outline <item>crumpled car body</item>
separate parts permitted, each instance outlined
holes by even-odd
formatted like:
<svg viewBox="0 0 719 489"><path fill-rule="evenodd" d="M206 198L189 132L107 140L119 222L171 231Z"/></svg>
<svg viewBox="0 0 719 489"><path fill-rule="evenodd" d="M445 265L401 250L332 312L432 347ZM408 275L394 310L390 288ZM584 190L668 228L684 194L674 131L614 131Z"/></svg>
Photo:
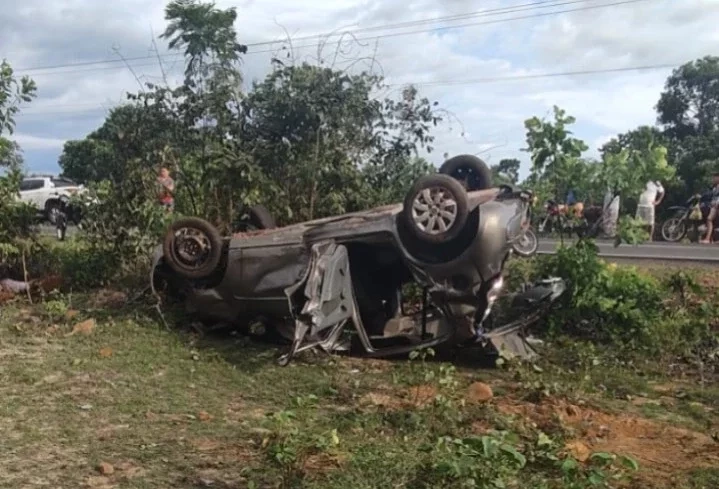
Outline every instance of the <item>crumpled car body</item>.
<svg viewBox="0 0 719 489"><path fill-rule="evenodd" d="M223 238L221 262L210 276L202 279L187 279L167 265L167 248L157 246L154 255L151 279L155 293L163 285L173 296L182 300L189 311L211 320L228 322L247 327L258 324L275 330L291 342L290 349L279 357L280 364L285 365L300 351L313 348L335 351L348 350L355 344L368 356L389 356L446 343L453 346L501 344L518 355L531 356L531 348L520 338L525 322L509 325L503 335L516 336L516 340L498 340L482 327L502 289L502 272L515 241L521 237L532 193L503 187L466 192L467 217L460 231L450 240L435 242L421 241L407 229L407 203L393 205L271 229L260 229ZM407 311L403 305L403 290L411 283L416 284L422 298L420 311Z"/></svg>

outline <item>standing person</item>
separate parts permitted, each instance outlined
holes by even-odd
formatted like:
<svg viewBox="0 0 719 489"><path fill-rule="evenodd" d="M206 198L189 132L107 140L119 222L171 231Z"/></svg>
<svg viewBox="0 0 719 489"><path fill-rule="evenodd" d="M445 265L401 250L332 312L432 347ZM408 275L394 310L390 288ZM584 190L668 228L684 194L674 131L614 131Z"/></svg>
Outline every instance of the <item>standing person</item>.
<svg viewBox="0 0 719 489"><path fill-rule="evenodd" d="M174 208L174 194L175 188L174 181L170 176L169 169L162 167L157 178L158 188L158 196L160 204L168 211L172 211Z"/></svg>
<svg viewBox="0 0 719 489"><path fill-rule="evenodd" d="M711 206L706 225L707 227L707 232L704 239L699 242L707 244L713 242L714 223L717 213L717 209L719 206L719 172L714 172L712 179L713 186L712 189Z"/></svg>
<svg viewBox="0 0 719 489"><path fill-rule="evenodd" d="M602 219L603 230L605 235L612 238L616 236L616 230L620 207L620 196L618 192L608 188L605 194L604 198L602 215L601 219Z"/></svg>
<svg viewBox="0 0 719 489"><path fill-rule="evenodd" d="M661 203L665 195L665 190L659 181L649 181L646 185L645 189L640 195L636 214L636 218L644 221L645 226L649 227L650 233L649 241L653 241L655 222L655 209L657 205Z"/></svg>

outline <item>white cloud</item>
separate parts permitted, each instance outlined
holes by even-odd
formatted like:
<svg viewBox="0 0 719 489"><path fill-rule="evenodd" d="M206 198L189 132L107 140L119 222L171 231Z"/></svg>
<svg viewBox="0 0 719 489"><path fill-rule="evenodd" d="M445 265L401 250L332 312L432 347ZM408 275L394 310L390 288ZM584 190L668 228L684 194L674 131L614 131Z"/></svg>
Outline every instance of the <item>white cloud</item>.
<svg viewBox="0 0 719 489"><path fill-rule="evenodd" d="M390 83L419 82L421 92L453 114L437 131L432 160L439 163L443 153L477 153L494 163L507 156L525 160L523 120L535 115L549 115L552 105L559 105L577 118L575 134L595 146L607 136L655 121L654 107L669 69L566 77L496 80L502 78L568 71L617 68L668 63L674 65L715 52L719 19L719 0L648 0L632 4L446 30L380 38L337 58L337 66L346 67L357 57L375 58ZM127 59L151 55L151 30L157 35L164 29L163 13L165 0L124 0L120 2L101 2L86 0L23 0L0 10L0 56L7 56L16 68L47 66L115 58L114 45ZM246 83L262 78L269 69L270 49L279 49L282 44L251 46L256 42L284 39L283 25L294 38L345 28L366 28L376 26L527 4L524 0L340 0L336 2L261 0L217 0L220 7L237 6L237 28L241 41L251 45L243 64ZM38 144L44 149L59 148L56 141L81 137L101 123L105 108L122 99L125 91L137 91L137 82L123 63L34 71L40 96L18 121L29 163ZM159 81L160 71L155 58L130 61L141 80ZM361 38L432 28L443 24L434 23L389 30L366 30L356 35ZM164 63L173 80L181 76L182 66L165 57ZM501 20L503 16L474 17L461 20L465 24ZM300 61L316 55L316 47L296 49ZM594 0L557 9L595 6L610 0ZM539 10L507 14L504 18L531 15ZM295 47L314 44L312 40L294 42ZM332 59L329 45L323 54L326 62Z"/></svg>
<svg viewBox="0 0 719 489"><path fill-rule="evenodd" d="M13 134L13 139L19 144L24 151L35 150L62 149L62 148L66 140L57 138L43 137L21 133Z"/></svg>

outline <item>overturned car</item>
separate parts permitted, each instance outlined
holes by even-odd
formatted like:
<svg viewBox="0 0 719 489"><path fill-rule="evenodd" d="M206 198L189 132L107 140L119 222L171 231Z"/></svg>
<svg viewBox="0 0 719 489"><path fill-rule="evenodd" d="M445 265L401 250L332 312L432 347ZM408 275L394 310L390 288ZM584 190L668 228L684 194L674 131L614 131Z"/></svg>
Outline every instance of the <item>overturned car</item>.
<svg viewBox="0 0 719 489"><path fill-rule="evenodd" d="M225 238L209 222L196 218L182 218L172 223L163 243L155 251L151 280L155 294L162 288L185 304L188 310L210 320L230 322L239 326L271 328L292 343L278 360L284 366L300 351L318 347L327 351L346 351L355 345L368 356L390 356L441 344L457 347L490 346L526 357L534 353L523 337L523 329L564 291L561 280L542 281L514 298L521 318L499 327L486 329L492 308L503 289L503 266L526 228L532 192L491 186L491 172L481 160L467 154L448 159L437 174L420 177L408 192L403 203L276 228L270 215L262 209L254 215L257 229ZM403 306L403 286L413 282L419 285L422 297L420 310L408 311Z"/></svg>

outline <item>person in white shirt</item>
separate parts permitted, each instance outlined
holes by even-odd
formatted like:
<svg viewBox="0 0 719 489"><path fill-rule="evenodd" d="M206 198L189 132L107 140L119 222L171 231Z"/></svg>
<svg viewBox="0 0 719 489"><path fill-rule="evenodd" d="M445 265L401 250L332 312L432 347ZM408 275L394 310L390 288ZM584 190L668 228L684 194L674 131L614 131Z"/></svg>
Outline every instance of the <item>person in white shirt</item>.
<svg viewBox="0 0 719 489"><path fill-rule="evenodd" d="M652 241L654 236L655 216L655 207L663 200L665 193L664 189L660 182L650 181L646 185L645 189L640 195L636 215L636 219L641 219L650 230L650 236L649 240Z"/></svg>
<svg viewBox="0 0 719 489"><path fill-rule="evenodd" d="M620 194L615 190L607 189L604 197L602 217L602 224L604 235L611 238L615 237L620 207Z"/></svg>

